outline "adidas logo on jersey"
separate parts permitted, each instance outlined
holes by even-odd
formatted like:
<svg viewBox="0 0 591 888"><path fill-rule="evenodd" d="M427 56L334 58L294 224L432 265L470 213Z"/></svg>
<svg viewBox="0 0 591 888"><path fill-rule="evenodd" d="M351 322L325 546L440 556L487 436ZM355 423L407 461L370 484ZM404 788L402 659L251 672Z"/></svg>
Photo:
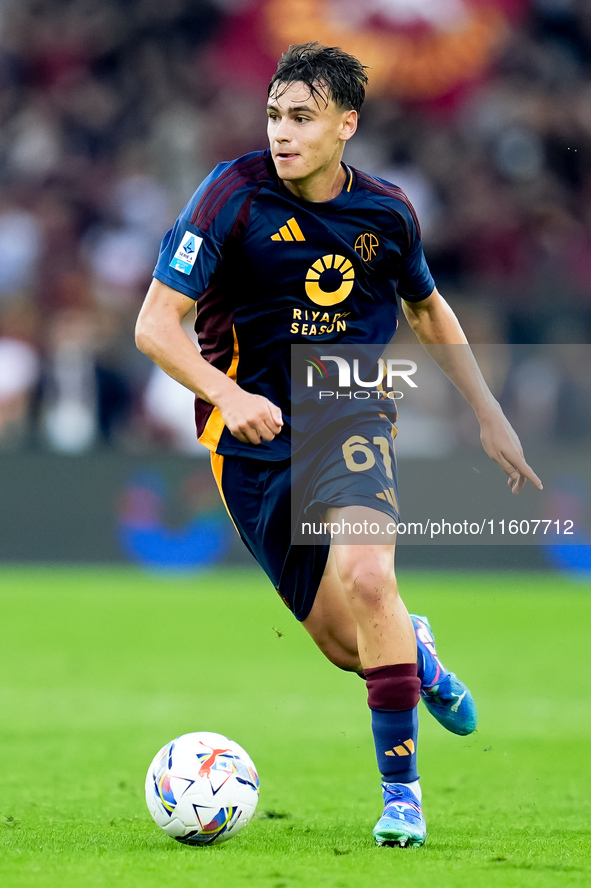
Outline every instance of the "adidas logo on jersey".
<svg viewBox="0 0 591 888"><path fill-rule="evenodd" d="M279 231L271 236L271 240L276 242L299 241L305 241L305 238L294 216L292 217L279 230Z"/></svg>
<svg viewBox="0 0 591 888"><path fill-rule="evenodd" d="M384 755L391 756L406 756L415 752L415 746L412 738L407 739L409 740L404 741L404 745L400 745L395 747L391 750L387 750Z"/></svg>

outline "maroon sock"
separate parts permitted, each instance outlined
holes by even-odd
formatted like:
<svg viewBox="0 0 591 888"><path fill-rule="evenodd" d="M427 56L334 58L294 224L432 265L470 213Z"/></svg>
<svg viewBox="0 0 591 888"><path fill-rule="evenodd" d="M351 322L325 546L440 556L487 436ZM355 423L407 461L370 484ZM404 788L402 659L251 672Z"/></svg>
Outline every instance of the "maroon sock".
<svg viewBox="0 0 591 888"><path fill-rule="evenodd" d="M420 698L420 691L421 683L417 673L417 663L409 663L374 667L364 670L364 674L368 691L368 707L373 710L400 711L412 709L417 706Z"/></svg>

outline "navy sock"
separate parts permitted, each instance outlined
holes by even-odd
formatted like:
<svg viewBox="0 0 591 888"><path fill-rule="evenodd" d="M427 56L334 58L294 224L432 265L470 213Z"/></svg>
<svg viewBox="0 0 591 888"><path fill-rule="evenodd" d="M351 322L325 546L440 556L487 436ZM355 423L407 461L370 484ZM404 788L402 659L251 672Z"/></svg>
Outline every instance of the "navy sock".
<svg viewBox="0 0 591 888"><path fill-rule="evenodd" d="M418 779L416 759L416 752L418 732L418 717L417 706L412 709L396 712L390 712L382 710L372 710L372 728L376 750L377 761L382 779L386 782L410 783Z"/></svg>
<svg viewBox="0 0 591 888"><path fill-rule="evenodd" d="M418 708L420 681L417 675L417 663L370 668L364 671L368 690L368 703L372 712L372 727L379 770L385 782L410 783L418 779L416 756L418 733Z"/></svg>

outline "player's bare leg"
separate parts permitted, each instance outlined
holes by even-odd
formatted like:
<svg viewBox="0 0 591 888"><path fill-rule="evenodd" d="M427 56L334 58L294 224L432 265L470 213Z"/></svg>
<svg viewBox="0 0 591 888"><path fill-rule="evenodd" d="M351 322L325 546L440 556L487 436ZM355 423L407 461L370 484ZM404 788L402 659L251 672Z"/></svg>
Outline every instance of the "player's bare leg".
<svg viewBox="0 0 591 888"><path fill-rule="evenodd" d="M383 513L364 507L354 506L328 510L326 521L334 525L353 525L367 521L368 525L380 528L374 537L381 542L376 544L366 537L361 544L351 544L348 535L336 535L331 547L334 557L336 573L343 589L346 601L356 623L359 655L364 669L391 664L416 662L416 641L413 627L406 608L399 595L394 569L395 534L388 533L388 525L392 523L390 518Z"/></svg>
<svg viewBox="0 0 591 888"><path fill-rule="evenodd" d="M375 563L379 563L380 553L374 552L372 546L355 546L353 553L346 551L347 547L337 543L331 547L326 568L311 612L303 624L319 648L332 663L342 669L363 675L362 657L359 652L363 642L357 619L350 605L349 594L340 574L338 565L353 562L361 569L366 556ZM421 696L429 712L449 731L461 735L471 734L476 728L477 716L475 703L469 689L454 673L447 670L438 658L433 635L427 618L411 615L413 629L418 649L418 675L421 680ZM389 644L389 663L400 662L397 646ZM402 613L407 611L398 595L395 608L403 621ZM356 560L362 548L366 549L363 561ZM387 565L394 565L389 553L385 556ZM337 518L332 514L333 522Z"/></svg>
<svg viewBox="0 0 591 888"><path fill-rule="evenodd" d="M322 580L319 586L311 612L302 624L319 648L329 661L341 669L362 674L362 668L358 650L357 625L348 605L343 586L337 573L333 547L331 548Z"/></svg>
<svg viewBox="0 0 591 888"><path fill-rule="evenodd" d="M365 521L380 528L375 537L381 544L371 542L367 537L361 543L351 544L346 536L335 535L324 575L318 590L312 611L303 624L318 646L335 665L354 671L390 664L416 662L416 640L413 626L405 606L399 595L394 569L395 535L387 532L392 519L383 513L364 507L354 506L328 510L324 520L335 525L352 524Z"/></svg>

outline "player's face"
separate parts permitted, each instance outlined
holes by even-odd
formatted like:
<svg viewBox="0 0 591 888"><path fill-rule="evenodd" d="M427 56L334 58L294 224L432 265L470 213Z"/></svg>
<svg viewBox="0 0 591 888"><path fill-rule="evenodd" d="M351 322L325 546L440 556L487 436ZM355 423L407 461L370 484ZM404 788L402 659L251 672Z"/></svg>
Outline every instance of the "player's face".
<svg viewBox="0 0 591 888"><path fill-rule="evenodd" d="M304 83L293 83L283 92L284 85L279 84L279 89L268 98L268 134L272 156L279 176L293 190L298 190L306 184L325 176L329 178L339 171L342 152L345 142L354 134L357 124L357 112L340 108L331 100L326 102L312 94Z"/></svg>

